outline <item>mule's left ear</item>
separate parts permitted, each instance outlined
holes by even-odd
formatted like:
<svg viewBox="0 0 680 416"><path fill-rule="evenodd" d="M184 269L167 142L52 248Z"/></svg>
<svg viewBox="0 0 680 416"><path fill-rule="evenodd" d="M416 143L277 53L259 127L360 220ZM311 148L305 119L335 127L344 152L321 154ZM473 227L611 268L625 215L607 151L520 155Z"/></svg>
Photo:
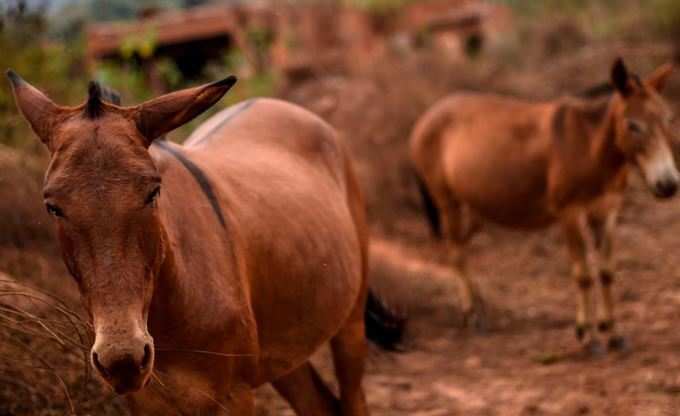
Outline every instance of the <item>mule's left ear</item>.
<svg viewBox="0 0 680 416"><path fill-rule="evenodd" d="M11 84L17 106L24 117L29 123L33 131L48 148L52 151L51 135L53 126L61 111L59 107L43 93L24 80L16 73L12 70L7 70L6 75Z"/></svg>
<svg viewBox="0 0 680 416"><path fill-rule="evenodd" d="M648 77L646 81L649 86L661 92L665 86L668 79L673 72L674 68L674 64L668 63L663 65L658 68Z"/></svg>
<svg viewBox="0 0 680 416"><path fill-rule="evenodd" d="M157 138L188 122L205 111L219 101L224 95L237 81L236 77L230 76L223 80L201 86L170 93L143 103L133 108L133 112L137 128L147 140L147 146Z"/></svg>
<svg viewBox="0 0 680 416"><path fill-rule="evenodd" d="M612 67L611 72L611 82L615 89L624 97L628 97L632 95L634 91L632 80L633 78L630 74L622 58L617 58Z"/></svg>

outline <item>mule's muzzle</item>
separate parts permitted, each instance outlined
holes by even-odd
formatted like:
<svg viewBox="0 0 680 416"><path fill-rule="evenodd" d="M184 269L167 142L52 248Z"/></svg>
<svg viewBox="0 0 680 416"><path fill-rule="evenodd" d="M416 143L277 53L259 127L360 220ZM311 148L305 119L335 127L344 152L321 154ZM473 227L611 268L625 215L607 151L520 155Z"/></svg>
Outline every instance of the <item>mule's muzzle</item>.
<svg viewBox="0 0 680 416"><path fill-rule="evenodd" d="M674 179L670 178L666 178L657 181L653 187L653 192L656 197L665 199L671 197L675 195L678 189L678 181Z"/></svg>
<svg viewBox="0 0 680 416"><path fill-rule="evenodd" d="M94 347L91 355L92 365L100 374L114 389L119 394L125 394L137 391L144 387L149 380L153 366L154 356L153 346L149 343L144 343L143 347L119 349L114 346L97 351Z"/></svg>

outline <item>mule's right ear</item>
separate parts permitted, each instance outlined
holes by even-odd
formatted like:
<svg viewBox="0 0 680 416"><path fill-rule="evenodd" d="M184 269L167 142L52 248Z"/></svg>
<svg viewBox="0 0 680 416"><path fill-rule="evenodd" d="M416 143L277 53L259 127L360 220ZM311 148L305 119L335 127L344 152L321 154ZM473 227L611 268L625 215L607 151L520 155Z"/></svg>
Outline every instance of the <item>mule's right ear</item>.
<svg viewBox="0 0 680 416"><path fill-rule="evenodd" d="M622 58L617 58L612 67L611 74L611 80L612 84L617 91L624 97L628 97L632 95L634 91L632 83L632 78L629 72L624 63Z"/></svg>
<svg viewBox="0 0 680 416"><path fill-rule="evenodd" d="M157 138L188 122L218 102L237 81L236 77L230 76L222 80L204 85L167 94L148 101L133 108L134 117L138 129L146 139L148 145Z"/></svg>
<svg viewBox="0 0 680 416"><path fill-rule="evenodd" d="M29 123L32 129L35 133L46 146L50 149L50 141L51 131L54 124L60 111L58 106L50 100L47 96L24 80L11 69L5 73L11 84L17 106L24 117Z"/></svg>

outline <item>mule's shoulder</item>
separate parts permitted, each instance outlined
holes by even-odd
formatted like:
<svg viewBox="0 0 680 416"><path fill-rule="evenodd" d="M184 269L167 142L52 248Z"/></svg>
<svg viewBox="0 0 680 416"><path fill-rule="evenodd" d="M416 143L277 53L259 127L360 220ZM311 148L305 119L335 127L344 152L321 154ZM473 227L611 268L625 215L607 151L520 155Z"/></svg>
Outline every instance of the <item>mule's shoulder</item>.
<svg viewBox="0 0 680 416"><path fill-rule="evenodd" d="M575 134L579 136L583 136L594 130L602 121L606 115L609 105L609 101L608 97L601 97L596 99L592 99L580 97L566 96L555 101L554 103L551 121L551 132L553 137L557 139L563 138L569 134Z"/></svg>

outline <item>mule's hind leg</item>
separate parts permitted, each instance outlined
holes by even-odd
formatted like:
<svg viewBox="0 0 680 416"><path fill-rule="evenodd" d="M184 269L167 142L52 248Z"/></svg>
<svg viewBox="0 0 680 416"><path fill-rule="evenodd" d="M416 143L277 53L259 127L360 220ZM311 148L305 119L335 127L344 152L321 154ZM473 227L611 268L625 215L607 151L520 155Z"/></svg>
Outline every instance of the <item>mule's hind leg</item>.
<svg viewBox="0 0 680 416"><path fill-rule="evenodd" d="M365 369L365 362L367 354L367 343L365 335L364 313L365 301L365 296L361 296L359 301L345 325L331 341L331 346L335 371L339 386L340 393L341 415L346 416L365 416L369 415L362 386L362 381Z"/></svg>
<svg viewBox="0 0 680 416"><path fill-rule="evenodd" d="M588 353L601 353L601 345L592 327L593 309L592 289L593 281L588 259L593 243L585 214L580 214L563 221L563 227L572 263L572 277L578 286L578 306L576 322L576 336Z"/></svg>
<svg viewBox="0 0 680 416"><path fill-rule="evenodd" d="M593 234L594 240L598 254L598 273L601 289L601 316L598 326L598 331L608 339L608 347L612 350L620 350L626 348L626 344L625 339L618 334L615 329L615 325L612 291L611 291L614 280L614 267L612 257L612 246L613 234L616 224L618 210L611 210L606 213L595 213L591 215L589 223Z"/></svg>
<svg viewBox="0 0 680 416"><path fill-rule="evenodd" d="M299 416L333 416L338 414L339 408L338 400L334 396L328 388L312 365L308 362L272 383L272 384L277 391L291 406Z"/></svg>
<svg viewBox="0 0 680 416"><path fill-rule="evenodd" d="M476 230L471 215L462 204L446 193L441 196L441 217L443 234L446 244L447 255L458 283L463 317L463 323L465 327L473 327L482 330L486 325L485 307L477 286L470 277L467 271L467 257L465 251L466 244ZM466 222L466 213L469 218Z"/></svg>

